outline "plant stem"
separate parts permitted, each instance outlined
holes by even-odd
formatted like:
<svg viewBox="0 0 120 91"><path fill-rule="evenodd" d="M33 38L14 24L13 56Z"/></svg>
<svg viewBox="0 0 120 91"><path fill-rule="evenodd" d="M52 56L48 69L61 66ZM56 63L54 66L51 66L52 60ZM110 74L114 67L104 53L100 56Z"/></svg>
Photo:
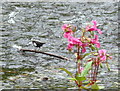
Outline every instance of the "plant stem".
<svg viewBox="0 0 120 91"><path fill-rule="evenodd" d="M99 65L97 65L97 69L96 76L96 81L97 79L98 72L99 68Z"/></svg>
<svg viewBox="0 0 120 91"><path fill-rule="evenodd" d="M78 74L80 74L80 51L79 53L80 47L78 45L77 50L77 64Z"/></svg>
<svg viewBox="0 0 120 91"><path fill-rule="evenodd" d="M78 72L76 73L81 74L81 70L80 67L81 69L80 57L80 48L81 47L77 46L77 66ZM79 89L80 88L82 84L82 81L79 81L78 84Z"/></svg>
<svg viewBox="0 0 120 91"><path fill-rule="evenodd" d="M97 81L97 77L99 66L99 62L98 64L99 60L97 59L95 59L95 67L94 72L93 76L94 74L93 81L97 82L95 81Z"/></svg>
<svg viewBox="0 0 120 91"><path fill-rule="evenodd" d="M78 89L78 91L81 91L81 89Z"/></svg>
<svg viewBox="0 0 120 91"><path fill-rule="evenodd" d="M78 74L80 74L81 73L80 68L80 62L78 62L77 65L78 70Z"/></svg>

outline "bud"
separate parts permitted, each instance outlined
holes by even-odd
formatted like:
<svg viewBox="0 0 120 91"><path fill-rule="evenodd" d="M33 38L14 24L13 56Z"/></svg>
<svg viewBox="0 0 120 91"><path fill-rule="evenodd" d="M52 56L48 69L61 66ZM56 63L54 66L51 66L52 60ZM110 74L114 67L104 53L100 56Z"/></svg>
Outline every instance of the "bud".
<svg viewBox="0 0 120 91"><path fill-rule="evenodd" d="M99 54L97 53L92 54L95 56L96 56Z"/></svg>
<svg viewBox="0 0 120 91"><path fill-rule="evenodd" d="M73 26L72 29L73 32L76 32L77 31L77 27Z"/></svg>

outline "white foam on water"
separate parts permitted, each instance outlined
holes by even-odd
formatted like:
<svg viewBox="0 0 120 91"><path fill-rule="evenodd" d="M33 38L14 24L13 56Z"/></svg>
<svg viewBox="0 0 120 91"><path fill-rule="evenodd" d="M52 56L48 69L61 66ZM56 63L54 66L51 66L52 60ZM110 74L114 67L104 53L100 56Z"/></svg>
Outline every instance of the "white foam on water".
<svg viewBox="0 0 120 91"><path fill-rule="evenodd" d="M17 45L14 45L11 47L15 48L20 49L18 50L22 49L22 47Z"/></svg>

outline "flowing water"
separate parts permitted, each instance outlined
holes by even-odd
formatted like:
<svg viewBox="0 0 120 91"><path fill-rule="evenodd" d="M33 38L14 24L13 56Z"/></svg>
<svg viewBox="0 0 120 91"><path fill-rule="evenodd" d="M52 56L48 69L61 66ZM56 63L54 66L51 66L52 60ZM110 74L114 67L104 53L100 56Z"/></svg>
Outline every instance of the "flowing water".
<svg viewBox="0 0 120 91"><path fill-rule="evenodd" d="M2 16L3 14L2 21L3 25L0 31L2 32L2 47L0 59L2 68L0 74L3 76L1 81L3 89L8 88L14 89L15 88L36 88L45 89L66 88L70 88L74 86L74 82L65 79L69 77L65 72L59 70L58 68L63 67L67 68L70 71L74 73L75 71L75 65L74 61L68 61L60 59L46 55L38 53L34 53L26 52L28 53L23 53L19 51L13 47L15 45L20 46L25 49L35 49L33 46L29 44L32 38L39 40L46 43L39 50L50 53L70 58L75 57L66 50L67 44L67 40L63 36L63 32L60 27L64 24L72 24L78 27L78 29L82 27L82 24L95 20L100 24L99 28L104 32L101 36L100 34L101 49L104 48L108 50L108 53L112 54L113 58L112 60L108 60L110 64L111 71L107 73L107 69L105 67L99 75L99 80L101 80L101 85L103 85L107 88L118 88L118 14L118 3L92 3L94 2L89 3L71 2L73 3L67 2L12 2L7 2L2 4Z"/></svg>

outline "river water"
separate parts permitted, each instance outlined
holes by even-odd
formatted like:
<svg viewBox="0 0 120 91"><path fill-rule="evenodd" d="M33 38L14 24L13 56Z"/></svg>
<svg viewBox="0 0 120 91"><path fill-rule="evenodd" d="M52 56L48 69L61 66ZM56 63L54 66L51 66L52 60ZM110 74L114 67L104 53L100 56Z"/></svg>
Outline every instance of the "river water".
<svg viewBox="0 0 120 91"><path fill-rule="evenodd" d="M100 24L99 28L104 32L101 36L100 34L101 49L104 48L108 50L108 53L112 54L113 58L112 60L108 60L110 64L111 71L109 73L105 67L100 74L99 79L101 81L101 85L103 85L107 88L117 88L118 86L118 30L118 3L96 3L90 2L92 3L69 2L17 2L7 2L2 4L2 12L3 18L2 16L3 25L1 30L2 32L2 45L1 62L2 70L1 68L2 81L1 79L2 87L0 88L12 88L10 89L19 88L34 88L45 89L66 88L70 88L74 86L74 82L65 79L69 77L66 73L57 69L60 67L66 67L69 71L74 72L75 70L75 65L74 61L68 61L52 57L47 55L36 53L22 53L17 50L12 46L16 45L20 46L25 49L34 49L34 47L29 44L32 38L39 40L46 43L40 49L41 51L63 56L69 58L73 58L74 56L66 50L67 45L67 41L63 37L63 32L60 27L65 23L74 25L81 29L82 24L95 20Z"/></svg>

